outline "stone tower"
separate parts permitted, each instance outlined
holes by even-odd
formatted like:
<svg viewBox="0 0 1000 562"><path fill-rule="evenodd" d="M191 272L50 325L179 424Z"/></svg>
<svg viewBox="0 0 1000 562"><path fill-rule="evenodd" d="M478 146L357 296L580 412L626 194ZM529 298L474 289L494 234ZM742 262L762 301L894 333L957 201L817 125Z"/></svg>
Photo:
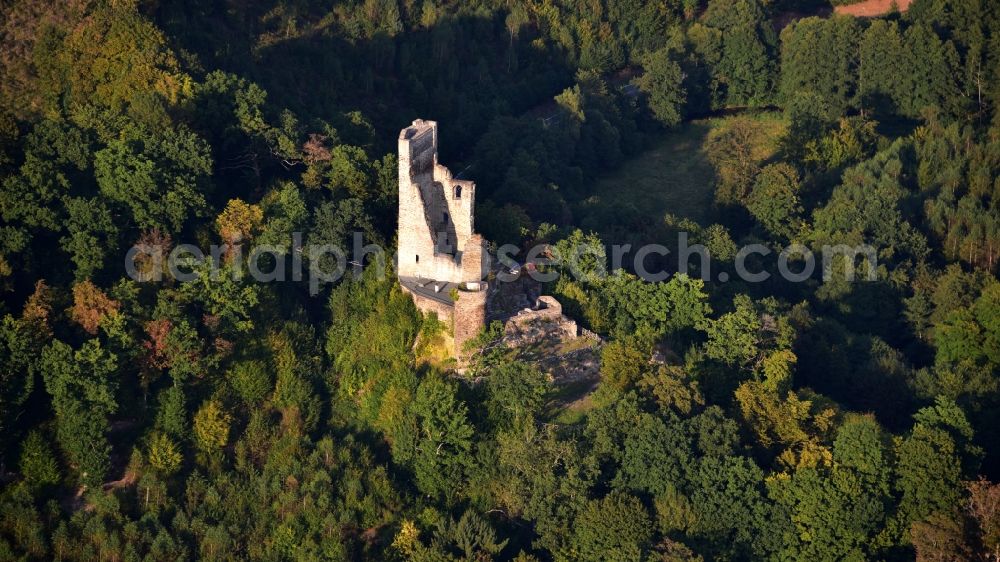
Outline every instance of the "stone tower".
<svg viewBox="0 0 1000 562"><path fill-rule="evenodd" d="M399 166L398 249L397 270L401 287L412 295L417 306L426 313L435 312L441 320L450 323L455 339L455 355L460 356L464 343L477 334L485 324L487 287L485 281L489 268L488 256L482 236L474 232L475 183L454 178L449 169L437 162L437 122L417 120L401 131L398 140Z"/></svg>

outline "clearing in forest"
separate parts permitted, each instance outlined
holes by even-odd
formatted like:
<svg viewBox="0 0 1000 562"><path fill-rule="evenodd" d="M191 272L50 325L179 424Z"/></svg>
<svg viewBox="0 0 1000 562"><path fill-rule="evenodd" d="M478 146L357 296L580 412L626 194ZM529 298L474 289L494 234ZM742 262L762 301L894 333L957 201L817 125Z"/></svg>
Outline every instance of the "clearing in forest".
<svg viewBox="0 0 1000 562"><path fill-rule="evenodd" d="M754 143L753 154L758 161L766 161L776 153L779 138L784 134L785 124L782 114L777 112L767 112L753 115L718 117L688 122L665 134L649 148L627 162L615 172L597 179L595 191L596 202L609 201L631 205L658 222L667 213L694 220L704 225L708 223L713 202L716 177L714 168L705 150L706 142L713 136L724 132L734 119L750 119L756 124L759 134Z"/></svg>
<svg viewBox="0 0 1000 562"><path fill-rule="evenodd" d="M874 17L884 15L891 12L894 8L901 12L905 12L909 7L913 0L867 0L862 2L846 5L835 6L835 13L860 17Z"/></svg>

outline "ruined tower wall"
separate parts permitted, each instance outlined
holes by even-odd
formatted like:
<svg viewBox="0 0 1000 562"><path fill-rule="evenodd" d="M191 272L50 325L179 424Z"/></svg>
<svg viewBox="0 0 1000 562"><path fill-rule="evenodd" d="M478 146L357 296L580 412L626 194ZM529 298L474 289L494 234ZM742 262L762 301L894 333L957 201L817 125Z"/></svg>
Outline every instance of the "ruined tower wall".
<svg viewBox="0 0 1000 562"><path fill-rule="evenodd" d="M437 164L434 170L434 181L441 185L440 193L443 197L443 211L448 212L448 220L451 224L444 224L444 230L448 235L448 242L451 248L451 252L462 251L474 232L475 183L471 181L453 179L451 171L445 166ZM454 239L450 236L454 232Z"/></svg>
<svg viewBox="0 0 1000 562"><path fill-rule="evenodd" d="M488 255L485 245L485 241L480 234L474 234L467 239L463 249L461 265L462 270L461 274L463 279L467 282L474 281L478 281L485 278L488 274L489 266Z"/></svg>
<svg viewBox="0 0 1000 562"><path fill-rule="evenodd" d="M399 158L399 209L398 272L401 276L426 278L457 283L478 281L484 276L466 277L462 274L473 272L462 267L462 254L474 231L475 184L471 181L454 179L449 169L437 162L437 124L432 121L418 120L401 132L398 142Z"/></svg>
<svg viewBox="0 0 1000 562"><path fill-rule="evenodd" d="M433 233L428 222L428 215L435 213L435 203L429 187L433 182L433 172L436 156L436 127L409 127L401 132L398 143L399 186L398 229L398 274L408 276L419 276L423 270L434 265Z"/></svg>

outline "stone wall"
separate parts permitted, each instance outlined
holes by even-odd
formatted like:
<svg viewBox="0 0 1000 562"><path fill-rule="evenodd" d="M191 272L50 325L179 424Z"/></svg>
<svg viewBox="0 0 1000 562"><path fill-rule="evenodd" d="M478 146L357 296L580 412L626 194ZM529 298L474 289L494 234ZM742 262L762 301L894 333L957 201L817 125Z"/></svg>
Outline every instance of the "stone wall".
<svg viewBox="0 0 1000 562"><path fill-rule="evenodd" d="M415 306L425 315L432 313L436 314L438 319L450 326L453 324L453 307L437 300L428 298L414 293L404 286L401 285L401 289L406 293L412 296Z"/></svg>
<svg viewBox="0 0 1000 562"><path fill-rule="evenodd" d="M478 335L486 323L486 313L487 289L484 285L479 291L459 291L458 299L454 306L454 319L453 323L455 346L455 356L461 358L464 344Z"/></svg>

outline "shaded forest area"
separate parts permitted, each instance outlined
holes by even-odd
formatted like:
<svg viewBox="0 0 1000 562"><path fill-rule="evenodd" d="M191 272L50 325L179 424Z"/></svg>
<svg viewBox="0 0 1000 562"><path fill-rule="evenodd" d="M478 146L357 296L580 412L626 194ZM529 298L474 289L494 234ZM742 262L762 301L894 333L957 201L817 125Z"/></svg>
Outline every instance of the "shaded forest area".
<svg viewBox="0 0 1000 562"><path fill-rule="evenodd" d="M988 0L915 0L905 13L870 19L796 16L830 11L825 2L790 0L599 0L423 1L11 0L0 12L0 559L89 561L244 560L996 560L1000 546L1000 280L1000 10ZM441 122L442 160L478 183L477 228L495 242L593 248L582 277L563 276L547 288L579 323L604 336L600 384L569 422L547 417L558 389L533 365L498 351L499 325L483 332L464 375L420 358L444 327L373 270L310 294L307 282L255 283L239 260L224 258L217 278L202 264L195 281L136 282L123 272L124 255L132 246L223 245L227 256L259 244L273 244L292 260L292 232L303 232L305 243L350 246L351 232L391 248L395 235L397 165L394 142L400 128L419 116ZM729 283L679 274L662 283L644 283L629 270L607 275L607 244L672 241L680 231L707 247ZM831 280L779 281L777 249L865 243L878 248L877 280L849 283L846 259L835 260ZM665 145L699 154L687 177L674 184L614 186L638 159L660 159ZM738 248L751 242L774 249L749 267L773 274L764 284L739 282L731 265ZM698 212L652 212L647 201L668 201L696 182L705 184ZM153 276L163 264L140 260L140 274Z"/></svg>

